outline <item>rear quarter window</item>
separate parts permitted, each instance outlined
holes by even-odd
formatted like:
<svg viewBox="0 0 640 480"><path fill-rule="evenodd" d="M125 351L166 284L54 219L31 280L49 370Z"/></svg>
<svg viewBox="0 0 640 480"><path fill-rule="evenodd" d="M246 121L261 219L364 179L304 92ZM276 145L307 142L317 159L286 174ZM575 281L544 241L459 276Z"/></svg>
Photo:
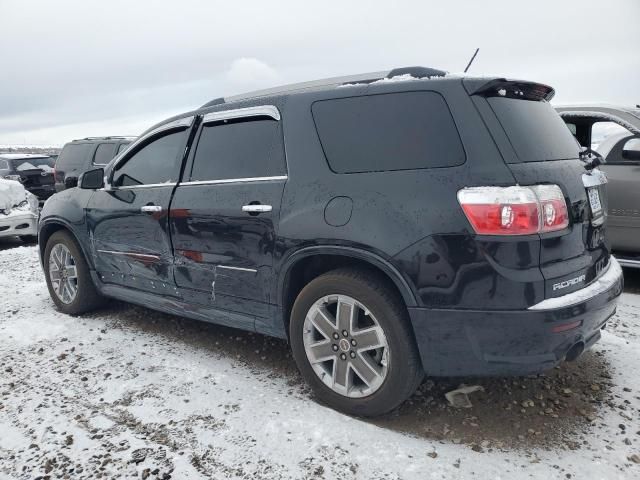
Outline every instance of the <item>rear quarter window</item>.
<svg viewBox="0 0 640 480"><path fill-rule="evenodd" d="M56 165L62 168L75 167L84 165L87 161L91 153L94 144L84 143L79 143L77 144L67 144L63 149L58 158Z"/></svg>
<svg viewBox="0 0 640 480"><path fill-rule="evenodd" d="M441 95L434 92L404 92L317 101L312 106L312 113L325 155L331 169L337 173L352 173L450 167L465 163L465 152L449 108Z"/></svg>

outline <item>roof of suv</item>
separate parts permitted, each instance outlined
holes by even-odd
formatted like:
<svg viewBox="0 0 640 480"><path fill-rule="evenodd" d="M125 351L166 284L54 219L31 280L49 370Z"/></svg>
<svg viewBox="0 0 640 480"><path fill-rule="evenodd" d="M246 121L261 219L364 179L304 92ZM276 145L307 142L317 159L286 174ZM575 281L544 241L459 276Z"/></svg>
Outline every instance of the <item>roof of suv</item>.
<svg viewBox="0 0 640 480"><path fill-rule="evenodd" d="M582 104L578 105L559 105L554 107L563 117L582 117L602 120L603 121L615 121L631 131L640 133L640 108L626 107L603 104Z"/></svg>
<svg viewBox="0 0 640 480"><path fill-rule="evenodd" d="M254 91L225 98L217 98L202 106L201 108L244 100L279 95L288 95L316 90L324 90L334 88L341 85L358 84L366 84L381 81L388 80L395 77L404 77L403 80L414 80L434 78L442 78L448 76L452 76L445 71L426 67L414 66L416 67L405 67L393 69L389 71L383 71L336 77L285 85L262 90Z"/></svg>
<svg viewBox="0 0 640 480"><path fill-rule="evenodd" d="M414 66L397 68L391 70L337 77L286 85L263 90L254 91L225 98L216 98L197 108L171 117L153 125L141 134L140 138L162 126L175 121L207 111L219 111L236 106L249 106L255 103L285 97L302 94L321 92L342 87L353 87L360 86L364 87L378 83L393 84L412 81L429 81L458 82L464 81L465 87L471 94L479 94L507 86L511 87L521 98L523 94L521 90L527 90L533 98L550 100L556 92L549 86L535 82L510 79L504 77L494 76L486 77L451 74L445 71L427 67Z"/></svg>

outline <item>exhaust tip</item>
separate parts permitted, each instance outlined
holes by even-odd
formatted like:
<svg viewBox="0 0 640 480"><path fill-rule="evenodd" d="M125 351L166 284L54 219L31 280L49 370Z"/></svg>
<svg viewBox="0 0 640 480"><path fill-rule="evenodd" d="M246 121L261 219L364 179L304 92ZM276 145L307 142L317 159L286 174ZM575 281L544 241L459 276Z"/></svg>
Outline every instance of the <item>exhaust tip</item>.
<svg viewBox="0 0 640 480"><path fill-rule="evenodd" d="M566 362L567 361L574 361L583 353L584 349L584 344L583 342L579 342L575 344L574 344L568 351L565 357Z"/></svg>

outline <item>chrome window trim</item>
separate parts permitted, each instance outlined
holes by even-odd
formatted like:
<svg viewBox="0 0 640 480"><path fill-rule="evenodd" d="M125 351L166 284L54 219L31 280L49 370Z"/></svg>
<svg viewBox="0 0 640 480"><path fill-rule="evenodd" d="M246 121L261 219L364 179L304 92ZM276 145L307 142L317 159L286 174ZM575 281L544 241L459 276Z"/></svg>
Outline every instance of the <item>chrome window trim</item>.
<svg viewBox="0 0 640 480"><path fill-rule="evenodd" d="M218 265L217 268L225 269L230 270L240 271L244 272L257 273L256 269L237 267L221 265Z"/></svg>
<svg viewBox="0 0 640 480"><path fill-rule="evenodd" d="M151 184L135 185L129 186L111 187L108 191L128 190L141 189L151 188L164 187L175 187L177 184L177 182L169 182L167 183Z"/></svg>
<svg viewBox="0 0 640 480"><path fill-rule="evenodd" d="M619 281L623 273L620 264L614 256L611 256L609 264L604 273L590 284L583 288L559 297L551 298L542 301L528 308L528 310L533 310L540 311L561 309L585 302L594 297L610 289Z"/></svg>
<svg viewBox="0 0 640 480"><path fill-rule="evenodd" d="M208 185L212 185L234 183L253 183L269 181L279 181L288 179L288 175L283 175L279 176L257 177L236 178L232 179L207 180L203 181L198 181L180 182L178 186L187 186Z"/></svg>
<svg viewBox="0 0 640 480"><path fill-rule="evenodd" d="M281 119L280 113L277 107L270 105L265 105L261 106L258 106L242 108L230 110L211 112L203 116L203 124L218 121L241 118L259 116L266 116L278 121Z"/></svg>

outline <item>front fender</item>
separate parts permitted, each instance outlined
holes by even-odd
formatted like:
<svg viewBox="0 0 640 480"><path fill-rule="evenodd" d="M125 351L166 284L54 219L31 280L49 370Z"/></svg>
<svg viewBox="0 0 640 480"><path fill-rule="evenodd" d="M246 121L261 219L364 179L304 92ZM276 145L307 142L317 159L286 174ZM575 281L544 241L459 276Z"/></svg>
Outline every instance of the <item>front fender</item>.
<svg viewBox="0 0 640 480"><path fill-rule="evenodd" d="M94 191L74 188L58 193L49 198L41 211L38 229L38 238L40 258L42 260L48 239L56 230L65 229L72 234L78 243L91 269L93 269L93 260L89 250L89 236L86 221L85 208Z"/></svg>

